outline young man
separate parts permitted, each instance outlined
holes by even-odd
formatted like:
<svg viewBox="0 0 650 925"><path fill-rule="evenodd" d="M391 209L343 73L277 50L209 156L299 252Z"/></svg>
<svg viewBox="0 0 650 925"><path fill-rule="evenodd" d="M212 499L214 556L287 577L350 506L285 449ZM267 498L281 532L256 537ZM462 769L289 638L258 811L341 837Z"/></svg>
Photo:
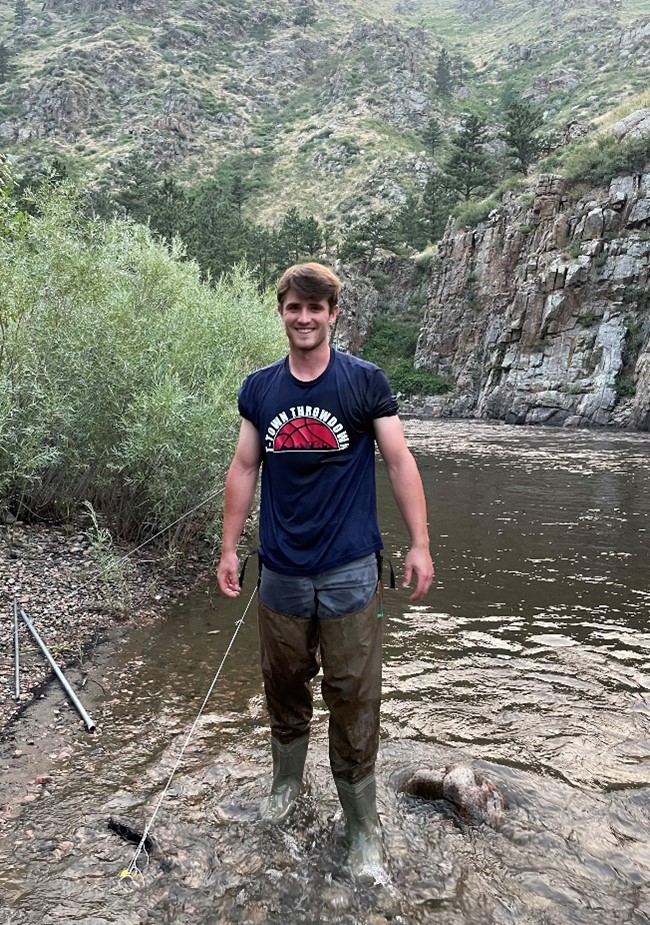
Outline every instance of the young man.
<svg viewBox="0 0 650 925"><path fill-rule="evenodd" d="M378 557L382 544L377 522L374 449L375 441L385 462L396 501L411 536L411 546L404 563L404 587L417 580L411 600L420 600L432 584L433 566L430 554L425 496L416 463L406 445L396 403L385 375L377 366L329 348L330 328L338 316L339 278L319 263L290 266L278 283L277 306L289 343L288 357L247 377L239 393L239 410L243 418L237 447L226 480L222 551L217 574L220 590L229 597L239 596L237 544L253 504L260 464L262 468L260 535L261 576L258 608L262 669L272 734L273 777L270 794L262 806L262 818L275 823L285 820L301 786L312 713L311 680L323 666L322 694L329 712L329 761L346 821L351 872L357 876L373 875L383 856L377 808L374 769L378 747L381 686L381 616Z"/></svg>

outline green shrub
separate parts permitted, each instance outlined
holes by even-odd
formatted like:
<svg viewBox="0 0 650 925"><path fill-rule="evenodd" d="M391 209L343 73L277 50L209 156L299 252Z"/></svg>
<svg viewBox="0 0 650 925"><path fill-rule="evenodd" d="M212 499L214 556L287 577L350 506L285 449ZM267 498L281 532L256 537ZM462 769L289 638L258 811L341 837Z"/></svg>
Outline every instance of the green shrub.
<svg viewBox="0 0 650 925"><path fill-rule="evenodd" d="M391 283L392 279L391 275L378 270L371 270L369 273L369 277L374 286L377 290L381 290L387 287Z"/></svg>
<svg viewBox="0 0 650 925"><path fill-rule="evenodd" d="M408 397L414 395L430 395L443 394L449 390L450 385L433 371L422 368L415 368L408 360L402 360L397 363L390 372L389 378L395 391Z"/></svg>
<svg viewBox="0 0 650 925"><path fill-rule="evenodd" d="M418 323L380 317L375 320L371 334L363 350L363 358L382 367L386 373L395 391L407 396L418 394L430 395L444 393L451 386L430 370L414 368L413 364L419 331Z"/></svg>
<svg viewBox="0 0 650 925"><path fill-rule="evenodd" d="M472 228L486 219L493 210L499 207L498 201L491 197L483 200L471 200L462 204L454 209L455 222L456 228L460 228L465 227Z"/></svg>
<svg viewBox="0 0 650 925"><path fill-rule="evenodd" d="M56 191L44 188L34 218L19 217L6 196L0 203L0 501L25 517L25 511L67 517L85 501L104 514L117 534L134 539L155 533L195 506L222 482L238 429L236 393L243 376L256 367L272 361L284 351L283 331L270 303L263 303L249 274L239 269L213 287L200 281L197 265L186 260L180 243L165 247L144 227L122 220L106 224L83 219L78 195L65 184ZM175 539L180 542L211 531L220 507L216 502L184 522Z"/></svg>
<svg viewBox="0 0 650 925"><path fill-rule="evenodd" d="M620 380L617 384L616 389L617 396L620 398L624 398L633 397L636 392L636 386L633 377L629 377Z"/></svg>
<svg viewBox="0 0 650 925"><path fill-rule="evenodd" d="M418 324L397 319L382 317L377 317L374 322L371 333L363 349L363 358L368 360L386 369L402 358L410 359L414 358L419 332Z"/></svg>
<svg viewBox="0 0 650 925"><path fill-rule="evenodd" d="M625 174L642 172L650 161L650 136L619 141L613 134L599 135L595 140L583 139L574 143L563 158L561 170L572 183L585 182L596 185L607 185L614 177Z"/></svg>

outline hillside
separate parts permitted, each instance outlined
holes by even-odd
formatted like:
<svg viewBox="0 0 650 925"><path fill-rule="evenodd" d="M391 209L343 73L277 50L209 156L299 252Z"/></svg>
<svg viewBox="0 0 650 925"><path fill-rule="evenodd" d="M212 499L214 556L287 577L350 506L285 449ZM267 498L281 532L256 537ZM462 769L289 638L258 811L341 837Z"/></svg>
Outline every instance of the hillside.
<svg viewBox="0 0 650 925"><path fill-rule="evenodd" d="M335 225L374 208L391 212L403 205L409 192L422 189L438 154L424 154L423 133L432 116L443 126L443 145L467 108L484 115L496 140L506 102L518 97L539 103L544 112L544 130L551 146L611 119L612 110L640 108L649 87L650 0L636 0L562 3L557 0L381 0L372 4L363 0L273 0L264 7L238 0L47 0L17 0L2 7L0 23L0 146L20 168L33 169L54 155L65 160L72 169L99 178L134 152L143 152L159 172L189 183L211 175L219 167L238 172L250 192L245 208L259 220L271 221L292 206ZM443 54L449 62L450 88L441 92L439 67Z"/></svg>

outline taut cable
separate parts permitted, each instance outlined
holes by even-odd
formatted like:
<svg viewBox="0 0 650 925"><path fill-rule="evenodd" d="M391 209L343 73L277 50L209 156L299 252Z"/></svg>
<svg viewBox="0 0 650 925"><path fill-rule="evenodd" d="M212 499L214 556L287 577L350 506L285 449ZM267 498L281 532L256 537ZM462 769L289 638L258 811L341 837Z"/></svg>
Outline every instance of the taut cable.
<svg viewBox="0 0 650 925"><path fill-rule="evenodd" d="M182 520L210 501L217 497L225 491L225 487L221 487L220 489L216 490L203 499L192 508L181 515L174 521L164 528L118 559L117 564L119 564L170 529Z"/></svg>
<svg viewBox="0 0 650 925"><path fill-rule="evenodd" d="M233 635L196 717L182 746L177 759L157 802L151 817L144 830L133 857L128 867L121 871L120 878L134 878L135 874L140 872L137 866L137 860L143 849L157 814L167 793L187 747L194 732L205 707L218 680L226 660L233 646L235 640L244 622L246 616L257 591L257 586L252 594L241 618L237 623Z"/></svg>

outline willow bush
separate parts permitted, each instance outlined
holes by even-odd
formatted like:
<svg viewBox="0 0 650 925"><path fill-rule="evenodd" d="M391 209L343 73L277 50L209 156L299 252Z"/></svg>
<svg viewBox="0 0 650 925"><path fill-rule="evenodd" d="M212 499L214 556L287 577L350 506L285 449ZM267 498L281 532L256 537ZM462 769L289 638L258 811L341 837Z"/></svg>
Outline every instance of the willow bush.
<svg viewBox="0 0 650 925"><path fill-rule="evenodd" d="M145 227L120 219L107 224L84 219L78 192L69 187L43 190L32 218L19 214L6 191L0 202L0 503L16 515L70 518L87 501L105 516L116 534L133 540L149 536L173 522L221 486L239 427L235 395L242 378L252 369L273 361L284 351L285 339L271 301L260 298L251 276L241 267L213 285L200 280L198 266L185 259L181 244L163 245ZM219 499L187 520L172 536L177 543L211 533L221 505Z"/></svg>

